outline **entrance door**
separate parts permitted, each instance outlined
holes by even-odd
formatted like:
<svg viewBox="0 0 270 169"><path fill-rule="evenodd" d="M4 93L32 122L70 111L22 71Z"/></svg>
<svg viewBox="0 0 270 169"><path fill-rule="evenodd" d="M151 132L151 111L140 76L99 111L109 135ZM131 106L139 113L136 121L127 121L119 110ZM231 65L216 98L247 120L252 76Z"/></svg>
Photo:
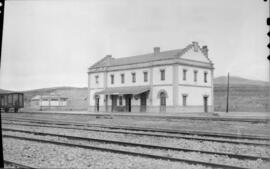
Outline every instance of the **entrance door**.
<svg viewBox="0 0 270 169"><path fill-rule="evenodd" d="M116 111L117 107L117 96L115 95L110 96L112 97L112 111L111 109L112 112Z"/></svg>
<svg viewBox="0 0 270 169"><path fill-rule="evenodd" d="M108 95L105 95L105 111L108 112Z"/></svg>
<svg viewBox="0 0 270 169"><path fill-rule="evenodd" d="M99 97L97 96L95 97L96 111L99 112Z"/></svg>
<svg viewBox="0 0 270 169"><path fill-rule="evenodd" d="M140 99L140 111L142 112L146 112L146 108L147 100L146 101L147 97L146 99L146 93L142 93Z"/></svg>
<svg viewBox="0 0 270 169"><path fill-rule="evenodd" d="M166 95L163 91L161 94L160 92L160 112L166 112Z"/></svg>
<svg viewBox="0 0 270 169"><path fill-rule="evenodd" d="M203 98L204 102L204 112L208 112L208 96L204 96Z"/></svg>
<svg viewBox="0 0 270 169"><path fill-rule="evenodd" d="M127 95L125 96L126 104L126 110L127 112L131 112L131 95Z"/></svg>

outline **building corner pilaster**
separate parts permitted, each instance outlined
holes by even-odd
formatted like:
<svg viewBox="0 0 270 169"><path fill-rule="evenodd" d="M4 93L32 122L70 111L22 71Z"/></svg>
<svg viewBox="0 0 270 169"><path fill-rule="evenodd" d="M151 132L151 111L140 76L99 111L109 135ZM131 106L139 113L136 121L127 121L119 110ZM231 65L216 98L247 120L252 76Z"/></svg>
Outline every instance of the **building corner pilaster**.
<svg viewBox="0 0 270 169"><path fill-rule="evenodd" d="M179 68L178 64L174 64L173 67L173 105L175 110L175 112L178 107L179 102L178 101L179 94L178 89L179 89L178 86L179 79L178 81L179 76L178 72Z"/></svg>

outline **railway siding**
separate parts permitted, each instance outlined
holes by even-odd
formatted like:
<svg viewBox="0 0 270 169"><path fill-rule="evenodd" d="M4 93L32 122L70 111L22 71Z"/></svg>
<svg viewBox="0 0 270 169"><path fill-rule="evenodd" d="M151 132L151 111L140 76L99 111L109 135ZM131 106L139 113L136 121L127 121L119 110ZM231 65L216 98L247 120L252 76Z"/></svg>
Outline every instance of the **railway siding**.
<svg viewBox="0 0 270 169"><path fill-rule="evenodd" d="M270 152L269 148L258 146L251 146L235 144L221 143L216 143L209 141L205 141L203 142L194 140L178 139L162 137L157 137L141 136L122 134L106 133L83 131L75 129L53 128L48 127L48 128L41 127L41 128L37 127L21 126L17 127L7 126L11 129L22 129L32 131L44 132L48 132L56 134L60 134L71 135L81 137L86 137L84 138L90 137L98 139L107 139L111 140L124 141L136 143L143 143L141 144L148 143L153 145L168 146L181 148L188 149L195 149L205 151L222 152L234 154L239 154L255 156L266 156L266 157L270 156Z"/></svg>

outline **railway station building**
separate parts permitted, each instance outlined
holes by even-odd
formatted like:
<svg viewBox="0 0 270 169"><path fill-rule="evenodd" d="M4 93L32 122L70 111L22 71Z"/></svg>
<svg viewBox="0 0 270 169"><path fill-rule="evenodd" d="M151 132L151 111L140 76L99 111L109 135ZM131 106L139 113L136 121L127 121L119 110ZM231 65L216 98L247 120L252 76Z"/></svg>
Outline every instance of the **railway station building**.
<svg viewBox="0 0 270 169"><path fill-rule="evenodd" d="M88 99L89 103L88 110L92 112L155 112L166 113L196 112L213 112L213 73L214 69L212 61L208 58L208 50L207 46L200 47L198 42L193 42L182 49L161 51L159 47L154 47L152 53L135 56L119 58L115 58L110 55L107 55L88 69Z"/></svg>

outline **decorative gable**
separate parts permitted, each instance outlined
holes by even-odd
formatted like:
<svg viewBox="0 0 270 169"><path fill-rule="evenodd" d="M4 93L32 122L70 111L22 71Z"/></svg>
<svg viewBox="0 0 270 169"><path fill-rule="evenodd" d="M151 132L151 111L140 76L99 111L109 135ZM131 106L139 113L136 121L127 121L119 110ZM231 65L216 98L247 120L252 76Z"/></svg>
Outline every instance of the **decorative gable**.
<svg viewBox="0 0 270 169"><path fill-rule="evenodd" d="M200 47L197 42L193 42L192 47L187 50L184 54L180 56L181 59L185 59L190 60L202 62L211 63L210 59L208 57L208 51L207 46L203 46L203 48L200 48Z"/></svg>

